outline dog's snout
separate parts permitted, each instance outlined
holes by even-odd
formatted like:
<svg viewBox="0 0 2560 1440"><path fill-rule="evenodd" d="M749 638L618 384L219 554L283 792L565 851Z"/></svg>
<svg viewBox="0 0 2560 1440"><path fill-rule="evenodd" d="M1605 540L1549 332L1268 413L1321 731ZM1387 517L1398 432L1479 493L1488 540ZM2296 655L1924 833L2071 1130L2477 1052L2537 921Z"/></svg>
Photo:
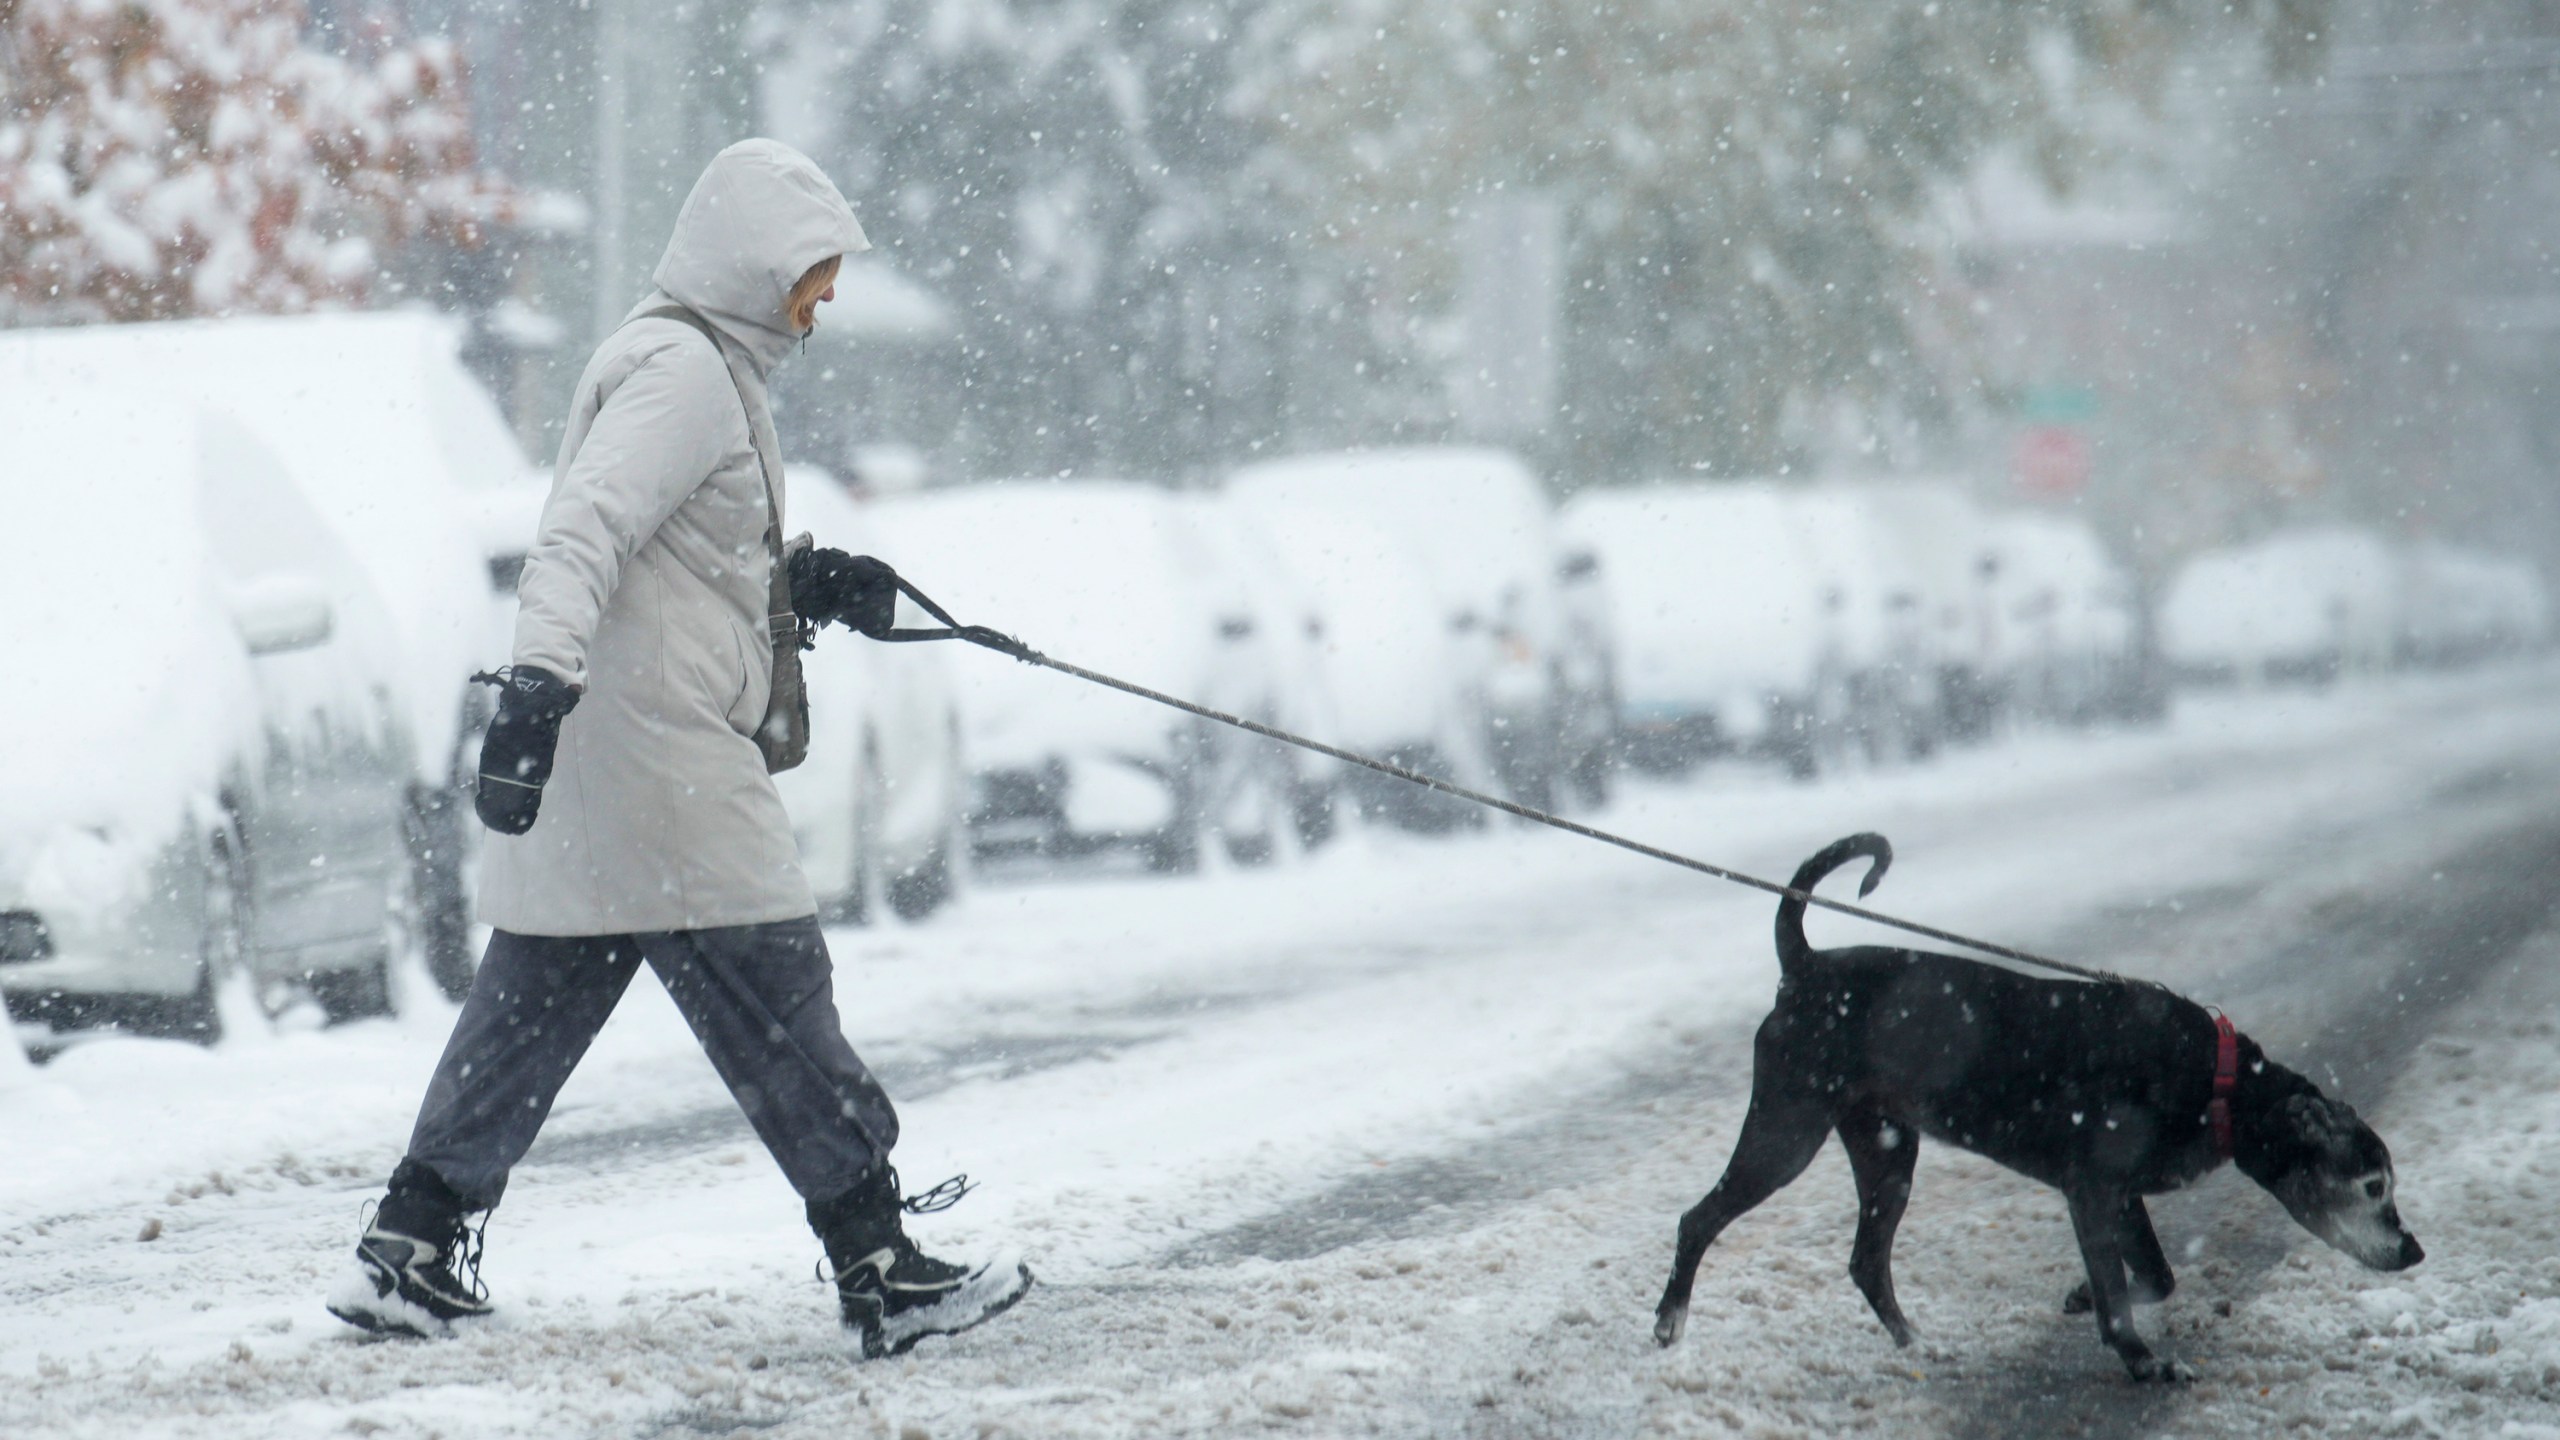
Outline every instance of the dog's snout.
<svg viewBox="0 0 2560 1440"><path fill-rule="evenodd" d="M2397 1270L2410 1268L2421 1262L2425 1257L2423 1248L2415 1236L2404 1233L2401 1238L2397 1263L2390 1268Z"/></svg>

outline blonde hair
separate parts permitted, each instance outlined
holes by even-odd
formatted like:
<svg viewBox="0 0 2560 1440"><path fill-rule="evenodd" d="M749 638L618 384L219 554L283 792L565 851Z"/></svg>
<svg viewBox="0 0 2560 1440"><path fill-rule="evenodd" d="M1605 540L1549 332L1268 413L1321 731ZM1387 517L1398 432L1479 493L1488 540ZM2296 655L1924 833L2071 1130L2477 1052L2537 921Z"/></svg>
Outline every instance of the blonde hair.
<svg viewBox="0 0 2560 1440"><path fill-rule="evenodd" d="M814 309L820 298L838 277L842 256L831 256L810 267L791 287L786 301L785 314L794 331L805 334L814 328Z"/></svg>

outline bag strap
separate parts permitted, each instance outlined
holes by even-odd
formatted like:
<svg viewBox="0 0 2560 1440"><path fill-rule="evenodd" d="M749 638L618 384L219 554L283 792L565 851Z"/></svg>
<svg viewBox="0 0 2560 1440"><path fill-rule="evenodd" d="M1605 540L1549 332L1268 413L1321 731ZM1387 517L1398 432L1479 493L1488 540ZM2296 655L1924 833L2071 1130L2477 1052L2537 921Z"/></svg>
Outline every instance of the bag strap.
<svg viewBox="0 0 2560 1440"><path fill-rule="evenodd" d="M791 600L782 531L783 501L777 439L768 413L752 403L741 368L742 363L704 317L687 306L672 304L653 307L634 315L632 319L667 319L690 326L710 342L727 367L749 428L751 445L756 453L768 503L768 524L764 537L770 563L768 628L776 645L788 636L805 641Z"/></svg>

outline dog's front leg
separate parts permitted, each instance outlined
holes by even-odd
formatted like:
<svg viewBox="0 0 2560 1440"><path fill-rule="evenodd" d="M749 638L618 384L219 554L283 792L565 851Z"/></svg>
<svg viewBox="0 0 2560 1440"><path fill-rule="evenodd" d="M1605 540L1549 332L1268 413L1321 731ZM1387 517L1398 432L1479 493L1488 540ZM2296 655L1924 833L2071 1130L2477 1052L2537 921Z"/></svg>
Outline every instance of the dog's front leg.
<svg viewBox="0 0 2560 1440"><path fill-rule="evenodd" d="M2134 1325L2127 1276L2123 1222L2127 1193L2110 1187L2075 1187L2067 1193L2070 1213L2087 1270L2092 1303L2102 1341L2118 1353L2135 1379L2177 1382L2192 1378L2175 1365L2161 1361L2141 1338Z"/></svg>
<svg viewBox="0 0 2560 1440"><path fill-rule="evenodd" d="M1658 1307L1654 1336L1666 1348L1679 1338L1689 1307L1694 1277L1706 1249L1726 1226L1800 1175L1818 1152L1832 1124L1827 1106L1817 1099L1798 1096L1772 1102L1756 1087L1735 1151L1717 1185L1680 1219L1674 1266Z"/></svg>
<svg viewBox="0 0 2560 1440"><path fill-rule="evenodd" d="M2119 1230L2123 1254L2131 1282L2129 1294L2136 1304L2156 1304L2167 1300L2175 1289L2175 1275L2153 1227L2144 1200L2138 1195L2127 1195ZM2082 1314L2092 1309L2089 1284L2085 1280L2076 1285L2063 1302L2064 1314Z"/></svg>

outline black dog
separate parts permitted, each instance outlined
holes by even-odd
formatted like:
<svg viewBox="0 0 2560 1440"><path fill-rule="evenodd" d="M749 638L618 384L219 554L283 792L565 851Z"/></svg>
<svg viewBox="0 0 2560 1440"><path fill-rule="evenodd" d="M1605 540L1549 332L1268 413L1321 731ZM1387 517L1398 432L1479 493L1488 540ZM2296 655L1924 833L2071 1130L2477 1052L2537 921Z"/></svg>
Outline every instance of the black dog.
<svg viewBox="0 0 2560 1440"><path fill-rule="evenodd" d="M2131 1302L2166 1299L2175 1281L2141 1198L2185 1186L2229 1158L2316 1236L2374 1270L2404 1270L2424 1257L2395 1210L2393 1169L2385 1144L2347 1105L2330 1099L2206 1009L2148 981L2042 979L1955 956L1871 946L1816 952L1804 940L1802 901L1789 897L1777 909L1776 937L1782 972L1775 1008L1756 1033L1753 1093L1734 1153L1719 1183L1680 1220L1677 1254L1654 1329L1665 1347L1679 1338L1702 1253L1729 1223L1799 1176L1835 1128L1851 1161L1861 1204L1849 1273L1899 1346L1912 1337L1893 1293L1889 1252L1909 1195L1920 1133L1981 1154L2064 1192L2089 1277L2065 1309L2095 1308L2100 1335L2139 1380L2188 1378L2156 1358L2132 1325ZM1791 887L1805 893L1852 857L1872 861L1859 893L1871 893L1892 859L1884 838L1866 833L1837 841L1803 864Z"/></svg>

